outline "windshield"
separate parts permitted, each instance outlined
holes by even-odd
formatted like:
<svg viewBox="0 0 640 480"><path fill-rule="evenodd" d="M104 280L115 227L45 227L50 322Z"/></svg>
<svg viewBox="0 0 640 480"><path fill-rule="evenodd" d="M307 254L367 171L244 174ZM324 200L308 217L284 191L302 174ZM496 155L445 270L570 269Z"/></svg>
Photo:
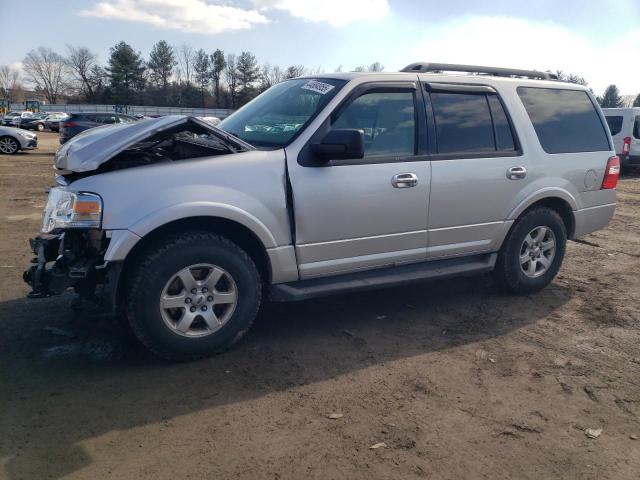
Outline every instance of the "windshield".
<svg viewBox="0 0 640 480"><path fill-rule="evenodd" d="M288 144L324 107L335 95L346 82L341 80L323 78L318 80L312 79L296 79L283 82L274 86L221 122L218 127L235 136L257 147L276 148L281 148Z"/></svg>

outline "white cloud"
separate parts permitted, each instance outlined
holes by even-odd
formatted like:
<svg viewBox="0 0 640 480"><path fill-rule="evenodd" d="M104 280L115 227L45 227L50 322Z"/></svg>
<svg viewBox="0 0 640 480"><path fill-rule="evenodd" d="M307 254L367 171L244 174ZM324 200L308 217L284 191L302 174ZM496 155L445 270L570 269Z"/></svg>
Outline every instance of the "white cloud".
<svg viewBox="0 0 640 480"><path fill-rule="evenodd" d="M99 2L91 8L80 12L80 16L87 16L110 19L114 19L151 24L160 28L173 29L192 33L215 34L228 31L247 29L257 24L267 23L268 19L261 13L256 10L248 10L227 5L214 4L201 0L109 0Z"/></svg>
<svg viewBox="0 0 640 480"><path fill-rule="evenodd" d="M288 12L292 16L312 22L324 22L336 27L346 26L357 21L381 19L389 12L388 0L253 0L254 5L264 10L269 9L276 9Z"/></svg>
<svg viewBox="0 0 640 480"><path fill-rule="evenodd" d="M640 58L640 43L629 41L621 42L621 38L640 39L640 28L624 32L620 30L607 41L596 41L551 22L532 22L522 19L507 17L469 17L433 29L422 41L418 42L419 47L414 51L412 61L426 61L474 64L555 71L561 70L567 73L574 73L584 77L597 94L601 94L608 84L615 83L623 94L637 93L640 83L640 63L634 60Z"/></svg>

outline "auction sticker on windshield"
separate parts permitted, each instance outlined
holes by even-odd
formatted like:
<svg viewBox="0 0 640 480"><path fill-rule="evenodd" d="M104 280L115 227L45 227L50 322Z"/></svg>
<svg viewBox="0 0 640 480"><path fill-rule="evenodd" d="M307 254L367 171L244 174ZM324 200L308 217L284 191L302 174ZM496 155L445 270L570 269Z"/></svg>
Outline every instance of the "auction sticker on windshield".
<svg viewBox="0 0 640 480"><path fill-rule="evenodd" d="M315 92L323 95L327 93L333 89L334 85L314 80L310 80L300 88Z"/></svg>

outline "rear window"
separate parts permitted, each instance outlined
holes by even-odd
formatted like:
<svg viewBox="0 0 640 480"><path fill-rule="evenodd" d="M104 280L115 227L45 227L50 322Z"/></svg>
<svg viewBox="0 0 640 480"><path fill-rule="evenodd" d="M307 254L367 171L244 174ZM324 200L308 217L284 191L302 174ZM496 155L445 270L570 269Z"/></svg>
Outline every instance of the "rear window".
<svg viewBox="0 0 640 480"><path fill-rule="evenodd" d="M468 154L500 152L512 152L516 149L510 124L500 101L495 94L455 93L448 93L432 92L430 96L435 118L437 145L438 153L446 154L457 153Z"/></svg>
<svg viewBox="0 0 640 480"><path fill-rule="evenodd" d="M622 130L623 118L622 116L605 116L610 131L612 136L617 135Z"/></svg>
<svg viewBox="0 0 640 480"><path fill-rule="evenodd" d="M551 154L599 151L609 151L610 147L605 128L591 99L585 91L529 87L518 87L517 91L531 120L541 145L546 152Z"/></svg>
<svg viewBox="0 0 640 480"><path fill-rule="evenodd" d="M633 135L636 139L640 139L640 116L636 116L635 119L633 131Z"/></svg>

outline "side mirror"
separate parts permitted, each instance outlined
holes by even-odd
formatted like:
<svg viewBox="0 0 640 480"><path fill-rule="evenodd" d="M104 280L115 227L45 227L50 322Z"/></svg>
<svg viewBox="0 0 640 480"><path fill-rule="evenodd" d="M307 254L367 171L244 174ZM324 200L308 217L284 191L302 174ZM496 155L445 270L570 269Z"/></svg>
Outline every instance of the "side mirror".
<svg viewBox="0 0 640 480"><path fill-rule="evenodd" d="M339 129L329 131L325 136L320 143L316 143L311 145L312 152L319 158L326 161L333 160L341 160L363 158L364 154L364 135L362 130L354 129Z"/></svg>

